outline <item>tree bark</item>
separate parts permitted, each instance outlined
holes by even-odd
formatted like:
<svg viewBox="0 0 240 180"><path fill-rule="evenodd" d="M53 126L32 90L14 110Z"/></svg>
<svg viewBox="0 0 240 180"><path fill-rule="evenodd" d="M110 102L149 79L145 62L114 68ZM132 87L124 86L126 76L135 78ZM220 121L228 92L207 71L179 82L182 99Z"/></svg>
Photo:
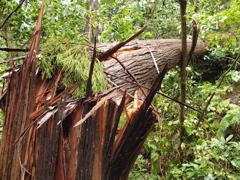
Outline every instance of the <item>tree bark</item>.
<svg viewBox="0 0 240 180"><path fill-rule="evenodd" d="M106 74L108 74L112 82L117 85L123 85L129 94L133 95L134 91L138 90L139 88L133 78L129 74L116 59L120 60L123 64L141 85L150 88L157 75L162 72L163 68L167 65L167 70L168 70L178 65L181 59L182 48L180 39L163 39L159 40L144 40L132 41L120 49L114 54L110 58L103 62ZM196 46L196 48L193 54L194 58L198 58L202 56L207 53L205 41L199 40ZM105 51L110 48L117 44L112 42L111 44L99 45L98 49ZM189 50L193 41L189 40L186 42ZM157 69L154 63L154 58L157 64ZM145 88L146 93L149 92Z"/></svg>
<svg viewBox="0 0 240 180"><path fill-rule="evenodd" d="M93 42L96 41L98 42L99 30L98 26L93 29L94 20L95 21L97 20L92 19L91 14L89 18L88 16L88 23L87 27L88 25L87 31L88 29L87 33L88 31L88 38L91 43L95 43ZM89 14L93 13L97 13L99 4L98 1L92 0L90 0L89 3Z"/></svg>
<svg viewBox="0 0 240 180"><path fill-rule="evenodd" d="M187 73L186 69L188 61L189 49L190 49L187 45L187 33L186 16L185 18L186 13L187 1L185 0L179 0L180 5L181 23L181 32L182 48L182 52L181 71L181 85L180 83L181 91L181 102L184 103L185 103L186 99L186 91L187 77ZM182 144L184 141L184 137L185 129L183 123L184 125L185 115L184 106L182 105L180 105L180 109L179 118L180 127L179 131L180 131L179 135L180 141L179 147L180 157L180 161L182 164L183 156Z"/></svg>

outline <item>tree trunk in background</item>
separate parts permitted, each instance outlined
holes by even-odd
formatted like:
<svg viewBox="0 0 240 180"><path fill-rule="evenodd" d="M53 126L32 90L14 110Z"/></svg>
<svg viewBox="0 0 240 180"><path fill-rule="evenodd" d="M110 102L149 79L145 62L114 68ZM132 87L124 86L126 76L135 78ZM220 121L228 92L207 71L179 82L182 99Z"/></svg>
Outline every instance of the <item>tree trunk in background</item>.
<svg viewBox="0 0 240 180"><path fill-rule="evenodd" d="M181 31L182 53L181 70L181 81L180 85L181 89L181 102L184 103L185 103L186 99L186 92L187 76L187 72L186 68L188 63L188 61L189 50L187 50L191 48L187 46L187 33L186 16L185 18L186 13L187 1L185 0L179 0L180 5L181 23ZM180 108L179 119L180 127L179 131L180 142L179 146L180 158L180 162L183 163L183 154L182 143L184 142L184 138L185 130L184 126L185 114L184 107L181 103Z"/></svg>
<svg viewBox="0 0 240 180"><path fill-rule="evenodd" d="M98 43L98 39L99 31L98 26L93 29L93 25L95 20L90 16L88 19L88 38L90 42L94 43L94 36L96 36L96 39ZM90 0L89 3L89 14L93 13L97 13L99 4L98 1L92 0Z"/></svg>

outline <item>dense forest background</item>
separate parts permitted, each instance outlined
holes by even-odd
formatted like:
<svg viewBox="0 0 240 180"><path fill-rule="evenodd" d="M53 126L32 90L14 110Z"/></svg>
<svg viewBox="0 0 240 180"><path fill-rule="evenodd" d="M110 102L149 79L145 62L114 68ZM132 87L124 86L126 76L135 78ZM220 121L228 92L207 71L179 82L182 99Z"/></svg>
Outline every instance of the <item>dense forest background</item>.
<svg viewBox="0 0 240 180"><path fill-rule="evenodd" d="M240 39L240 2L236 0L189 0L187 4L187 38L192 39L191 24L193 19L201 26L199 38L208 41L209 54L201 59L193 59L187 67L187 94L186 103L202 112L186 109L184 125L185 132L182 143L180 140L179 129L179 105L171 100L160 95L155 97L154 104L161 118L161 124L156 123L141 152L130 174L129 179L176 179L180 178L187 179L240 179L240 127L240 71L239 65ZM93 43L93 36L97 37L98 43L116 42L124 40L146 25L148 26L146 31L137 38L140 39L181 38L180 6L177 0L102 0L98 2L94 1L74 0L47 0L43 19L42 40L41 47L47 44L49 39L61 37L75 43ZM21 1L17 0L7 1L1 0L0 5L0 47L19 48L31 37L38 16L40 1L32 0ZM161 91L171 97L179 100L180 94L180 67L168 71L164 79ZM0 51L0 62L14 56L14 52ZM4 63L0 66L1 76L5 76L5 70L12 65ZM3 114L1 114L0 123L0 132L3 124ZM22 60L17 60L14 64L19 64ZM179 156L179 151L183 152L183 156ZM1 85L5 81L1 77ZM24 56L25 52L19 53Z"/></svg>

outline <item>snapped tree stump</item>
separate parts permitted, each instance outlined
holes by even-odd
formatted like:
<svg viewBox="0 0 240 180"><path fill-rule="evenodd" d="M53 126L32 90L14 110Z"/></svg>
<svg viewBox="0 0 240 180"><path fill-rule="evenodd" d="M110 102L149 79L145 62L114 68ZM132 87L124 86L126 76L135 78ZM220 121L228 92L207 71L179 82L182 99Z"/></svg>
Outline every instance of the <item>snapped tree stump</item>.
<svg viewBox="0 0 240 180"><path fill-rule="evenodd" d="M86 180L126 180L145 140L157 118L150 105L155 94L160 87L164 74L179 63L181 59L181 49L180 40L156 40L134 41L109 56L102 59L106 73L110 76L111 80L116 87L103 93L98 97L72 99L71 94L79 84L64 89L61 85L61 79L64 74L60 69L51 79L41 78L41 74L36 67L36 63L39 50L40 30L44 2L42 6L28 55L23 63L17 70L12 70L7 79L4 87L1 92L0 103L5 115L4 126L0 147L0 179L5 180L14 179L31 180L35 179L42 180L71 180L75 179ZM118 124L125 105L126 94L119 91L120 87L130 94L140 87L135 84L140 84L149 87L144 98L143 104L133 112L121 130L117 133ZM199 41L194 55L198 57L206 53L204 41ZM114 44L98 45L98 49L107 50ZM120 96L121 101L119 105L112 100ZM86 120L79 124L85 115L90 115ZM154 66L153 57L156 61L158 68ZM133 82L135 77L138 82ZM118 65L121 60L122 65Z"/></svg>

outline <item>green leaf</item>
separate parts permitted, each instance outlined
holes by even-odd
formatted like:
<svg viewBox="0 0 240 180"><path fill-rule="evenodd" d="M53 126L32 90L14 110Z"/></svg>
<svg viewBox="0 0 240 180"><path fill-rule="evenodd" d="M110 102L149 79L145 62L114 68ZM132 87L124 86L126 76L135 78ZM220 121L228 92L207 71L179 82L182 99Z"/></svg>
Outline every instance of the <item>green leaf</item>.
<svg viewBox="0 0 240 180"><path fill-rule="evenodd" d="M230 135L226 138L226 142L230 141L233 137L233 134Z"/></svg>
<svg viewBox="0 0 240 180"><path fill-rule="evenodd" d="M218 137L224 137L228 132L231 127L234 128L238 127L240 123L240 107L237 107L228 111L227 112L227 113L223 118L221 121L220 126L217 133L218 135Z"/></svg>
<svg viewBox="0 0 240 180"><path fill-rule="evenodd" d="M234 160L230 161L232 165L238 168L240 168L240 160Z"/></svg>

